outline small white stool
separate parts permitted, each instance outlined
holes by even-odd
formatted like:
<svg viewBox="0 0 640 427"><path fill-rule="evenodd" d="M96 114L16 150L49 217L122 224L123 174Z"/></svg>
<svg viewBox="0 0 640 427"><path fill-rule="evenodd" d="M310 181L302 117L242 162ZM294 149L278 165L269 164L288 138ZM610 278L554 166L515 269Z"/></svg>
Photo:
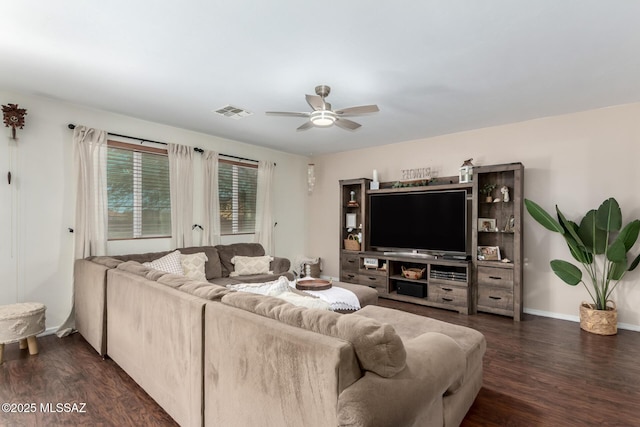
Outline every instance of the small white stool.
<svg viewBox="0 0 640 427"><path fill-rule="evenodd" d="M46 305L39 303L29 302L0 306L0 366L4 361L4 344L20 341L20 349L28 348L31 355L38 354L38 349L36 335L45 330L45 319Z"/></svg>

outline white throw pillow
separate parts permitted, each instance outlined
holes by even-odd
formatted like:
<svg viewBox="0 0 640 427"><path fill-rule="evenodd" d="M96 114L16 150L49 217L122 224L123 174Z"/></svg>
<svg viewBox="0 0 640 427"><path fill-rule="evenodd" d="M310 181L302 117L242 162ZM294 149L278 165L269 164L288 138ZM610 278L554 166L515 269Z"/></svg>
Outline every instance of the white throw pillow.
<svg viewBox="0 0 640 427"><path fill-rule="evenodd" d="M180 254L181 253L177 250L151 262L142 263L146 266L157 270L179 275L185 275L181 263Z"/></svg>
<svg viewBox="0 0 640 427"><path fill-rule="evenodd" d="M206 282L205 264L208 259L204 252L198 252L200 253L188 254L181 254L181 265L183 269L185 276L194 280Z"/></svg>
<svg viewBox="0 0 640 427"><path fill-rule="evenodd" d="M242 256L235 256L230 260L234 265L234 271L229 274L230 277L236 277L242 275L265 274L273 274L273 271L269 271L270 263L274 258L270 256L258 256L254 257Z"/></svg>

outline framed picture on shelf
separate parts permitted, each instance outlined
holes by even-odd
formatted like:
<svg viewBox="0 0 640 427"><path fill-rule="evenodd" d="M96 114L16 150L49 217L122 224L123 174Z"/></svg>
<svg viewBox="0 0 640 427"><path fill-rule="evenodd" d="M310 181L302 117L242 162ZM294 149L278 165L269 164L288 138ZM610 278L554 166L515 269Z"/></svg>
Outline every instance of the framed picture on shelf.
<svg viewBox="0 0 640 427"><path fill-rule="evenodd" d="M490 218L478 218L478 231L481 232L491 232L496 231L496 219Z"/></svg>
<svg viewBox="0 0 640 427"><path fill-rule="evenodd" d="M510 215L510 216L506 222L503 231L506 232L514 232L515 228L515 220L514 215Z"/></svg>
<svg viewBox="0 0 640 427"><path fill-rule="evenodd" d="M348 213L346 214L346 218L345 225L346 223L346 228L356 228L356 214L354 213Z"/></svg>
<svg viewBox="0 0 640 427"><path fill-rule="evenodd" d="M478 260L491 261L500 261L501 259L500 250L498 246L478 246L478 252L477 254Z"/></svg>

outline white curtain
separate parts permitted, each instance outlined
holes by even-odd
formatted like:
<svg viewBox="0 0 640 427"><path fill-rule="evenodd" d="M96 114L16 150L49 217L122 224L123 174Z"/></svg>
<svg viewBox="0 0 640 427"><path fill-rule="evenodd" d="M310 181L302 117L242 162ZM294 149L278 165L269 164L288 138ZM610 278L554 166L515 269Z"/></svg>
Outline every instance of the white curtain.
<svg viewBox="0 0 640 427"><path fill-rule="evenodd" d="M170 182L171 221L172 235L172 248L178 248L192 246L193 239L192 235L193 213L193 148L188 146L173 144L168 144L168 150Z"/></svg>
<svg viewBox="0 0 640 427"><path fill-rule="evenodd" d="M270 162L260 161L258 167L256 207L255 242L262 244L267 254L274 255L273 228L274 228L272 208L272 183L275 164Z"/></svg>
<svg viewBox="0 0 640 427"><path fill-rule="evenodd" d="M84 258L90 256L106 255L107 213L106 167L107 141L107 132L83 126L76 126L73 135L73 141L74 165L76 181L76 209L74 231L75 240L74 259ZM74 302L72 293L72 309L64 323L59 327L56 333L60 338L72 333L75 328L75 315Z"/></svg>
<svg viewBox="0 0 640 427"><path fill-rule="evenodd" d="M204 232L202 246L212 246L220 244L221 229L220 222L219 196L218 177L218 166L219 156L217 152L208 150L204 150L203 156L204 166L204 175L203 190L204 194L203 203Z"/></svg>
<svg viewBox="0 0 640 427"><path fill-rule="evenodd" d="M73 135L74 167L76 172L76 214L74 231L75 240L74 259L106 254L107 214L106 166L107 142L107 132L83 126L76 126Z"/></svg>

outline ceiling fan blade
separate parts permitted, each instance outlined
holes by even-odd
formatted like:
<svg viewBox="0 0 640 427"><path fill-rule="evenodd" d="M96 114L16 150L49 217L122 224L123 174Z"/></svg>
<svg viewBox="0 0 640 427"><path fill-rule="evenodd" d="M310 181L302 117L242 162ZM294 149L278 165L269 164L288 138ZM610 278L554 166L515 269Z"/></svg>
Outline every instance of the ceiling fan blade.
<svg viewBox="0 0 640 427"><path fill-rule="evenodd" d="M307 130L313 127L314 126L311 121L308 121L303 124L304 125L299 126L296 130L298 131L302 131Z"/></svg>
<svg viewBox="0 0 640 427"><path fill-rule="evenodd" d="M316 95L312 95L306 94L306 99L309 105L315 110L324 110L325 108L325 103L322 97Z"/></svg>
<svg viewBox="0 0 640 427"><path fill-rule="evenodd" d="M341 118L336 118L336 120L334 124L341 128L348 130L357 130L357 129L362 126L360 124L350 120Z"/></svg>
<svg viewBox="0 0 640 427"><path fill-rule="evenodd" d="M366 105L362 106L358 106L346 108L335 111L335 113L342 116L345 115L354 115L361 114L378 112L379 110L378 105Z"/></svg>
<svg viewBox="0 0 640 427"><path fill-rule="evenodd" d="M310 113L306 112L276 112L268 111L264 114L271 115L281 116L302 117L309 117Z"/></svg>

